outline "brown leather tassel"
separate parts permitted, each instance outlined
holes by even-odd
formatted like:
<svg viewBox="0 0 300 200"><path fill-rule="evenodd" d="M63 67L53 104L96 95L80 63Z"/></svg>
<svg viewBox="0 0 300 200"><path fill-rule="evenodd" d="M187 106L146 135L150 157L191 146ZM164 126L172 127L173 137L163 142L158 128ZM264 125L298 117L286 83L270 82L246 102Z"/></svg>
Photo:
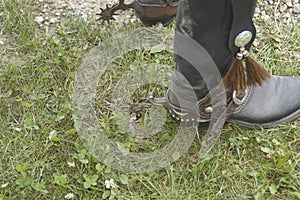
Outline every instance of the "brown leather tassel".
<svg viewBox="0 0 300 200"><path fill-rule="evenodd" d="M246 56L245 59L246 65L247 81L247 85L254 86L255 84L259 84L261 86L265 80L269 79L271 76L262 66L249 56Z"/></svg>
<svg viewBox="0 0 300 200"><path fill-rule="evenodd" d="M234 92L232 91L236 90L237 94L242 94L246 89L246 80L243 62L242 61L241 59L236 59L224 77L223 80L224 87L228 90Z"/></svg>

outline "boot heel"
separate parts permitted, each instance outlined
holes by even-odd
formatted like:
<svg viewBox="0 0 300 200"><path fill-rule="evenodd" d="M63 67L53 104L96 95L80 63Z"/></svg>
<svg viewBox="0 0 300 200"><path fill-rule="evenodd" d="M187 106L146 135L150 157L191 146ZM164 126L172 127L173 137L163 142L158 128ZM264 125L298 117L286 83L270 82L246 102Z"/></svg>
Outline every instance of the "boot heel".
<svg viewBox="0 0 300 200"><path fill-rule="evenodd" d="M146 18L144 17L140 14L136 12L135 13L135 14L145 26L153 26L157 24L158 23L160 23L164 25L162 26L167 26L173 21L176 16L176 14L171 16L165 16L157 18Z"/></svg>

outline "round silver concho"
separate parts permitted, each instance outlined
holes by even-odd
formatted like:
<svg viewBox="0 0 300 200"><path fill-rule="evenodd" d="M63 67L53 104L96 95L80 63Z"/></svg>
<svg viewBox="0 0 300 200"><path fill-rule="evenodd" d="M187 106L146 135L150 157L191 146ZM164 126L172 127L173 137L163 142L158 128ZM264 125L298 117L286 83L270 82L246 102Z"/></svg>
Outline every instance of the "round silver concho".
<svg viewBox="0 0 300 200"><path fill-rule="evenodd" d="M235 40L235 45L238 47L243 47L248 44L251 40L253 35L250 31L244 31L240 33L239 33Z"/></svg>

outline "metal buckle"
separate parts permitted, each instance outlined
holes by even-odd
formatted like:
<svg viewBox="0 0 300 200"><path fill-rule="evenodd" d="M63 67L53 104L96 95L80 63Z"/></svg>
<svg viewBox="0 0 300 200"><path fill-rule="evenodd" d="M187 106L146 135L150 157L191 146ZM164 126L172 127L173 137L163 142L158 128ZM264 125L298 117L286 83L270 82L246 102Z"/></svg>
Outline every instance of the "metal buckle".
<svg viewBox="0 0 300 200"><path fill-rule="evenodd" d="M245 94L242 99L240 99L236 96L237 92L238 91L234 90L233 95L232 99L233 97L233 102L237 105L239 106L243 104L247 98L248 91L246 88L245 93Z"/></svg>

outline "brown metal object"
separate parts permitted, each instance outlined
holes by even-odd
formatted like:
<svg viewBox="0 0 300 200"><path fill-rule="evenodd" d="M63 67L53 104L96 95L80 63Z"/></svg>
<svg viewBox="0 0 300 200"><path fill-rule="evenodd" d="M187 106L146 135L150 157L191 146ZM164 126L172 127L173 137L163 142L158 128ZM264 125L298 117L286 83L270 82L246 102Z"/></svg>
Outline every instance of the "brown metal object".
<svg viewBox="0 0 300 200"><path fill-rule="evenodd" d="M142 99L137 102L137 103L130 104L129 109L129 113L132 115L134 115L134 121L138 122L142 116L145 110L149 109L152 106L164 106L167 102L167 98L165 97L154 98L154 95L151 91L148 95L149 96L145 99Z"/></svg>
<svg viewBox="0 0 300 200"><path fill-rule="evenodd" d="M178 0L168 0L166 3L162 4L145 4L141 3L137 0L134 0L127 4L124 3L125 0L119 0L119 3L114 5L110 8L107 4L105 9L101 9L100 17L99 21L100 20L109 22L111 20L115 20L113 16L114 16L116 11L121 10L134 9L137 13L141 15L145 18L153 19L158 18L165 16L171 16L176 14L178 6Z"/></svg>

